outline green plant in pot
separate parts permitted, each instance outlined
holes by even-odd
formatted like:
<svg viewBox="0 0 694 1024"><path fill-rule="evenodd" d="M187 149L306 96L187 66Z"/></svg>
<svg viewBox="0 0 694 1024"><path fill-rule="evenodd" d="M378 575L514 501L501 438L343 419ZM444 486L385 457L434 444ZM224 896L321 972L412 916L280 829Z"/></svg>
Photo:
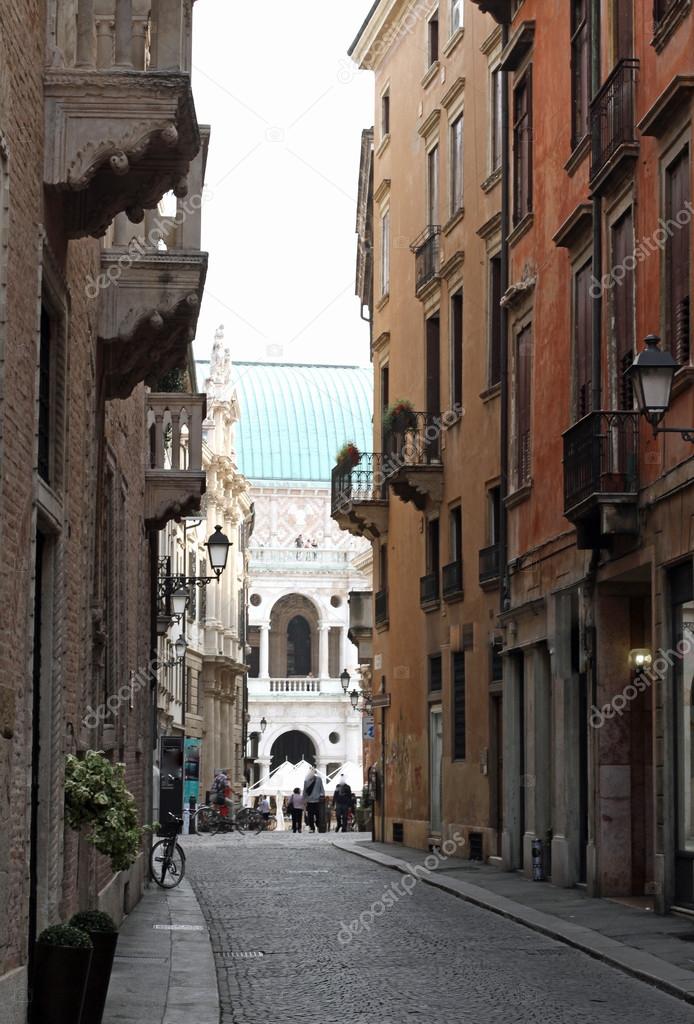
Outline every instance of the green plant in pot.
<svg viewBox="0 0 694 1024"><path fill-rule="evenodd" d="M86 911L75 914L70 921L70 925L87 933L92 941L93 949L82 1015L82 1024L101 1024L105 1007L118 938L117 928L113 920L108 914L98 911Z"/></svg>
<svg viewBox="0 0 694 1024"><path fill-rule="evenodd" d="M401 434L416 427L416 414L412 402L406 399L398 399L387 407L383 419L383 426L386 431Z"/></svg>
<svg viewBox="0 0 694 1024"><path fill-rule="evenodd" d="M92 941L86 931L67 925L55 925L46 929L39 935L35 949L30 1010L30 1024L80 1024L93 949Z"/></svg>
<svg viewBox="0 0 694 1024"><path fill-rule="evenodd" d="M361 453L354 442L346 442L336 455L336 460L339 467L346 470L355 468L359 463L361 459Z"/></svg>

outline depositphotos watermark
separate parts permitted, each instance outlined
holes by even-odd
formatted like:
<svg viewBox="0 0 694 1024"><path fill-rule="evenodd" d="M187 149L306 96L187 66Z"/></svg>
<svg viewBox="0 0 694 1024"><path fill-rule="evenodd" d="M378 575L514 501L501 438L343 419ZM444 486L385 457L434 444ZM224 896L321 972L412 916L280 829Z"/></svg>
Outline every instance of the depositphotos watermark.
<svg viewBox="0 0 694 1024"><path fill-rule="evenodd" d="M141 690L157 681L159 668L165 667L165 663L154 658L147 667L133 673L128 684L121 687L95 709L88 705L86 714L82 720L82 725L88 729L95 729L102 723L112 716L118 717L122 706L126 704L131 708L135 697Z"/></svg>
<svg viewBox="0 0 694 1024"><path fill-rule="evenodd" d="M440 850L428 855L422 865L407 865L407 873L401 878L387 885L380 897L372 902L370 907L349 923L341 921L337 936L338 942L343 946L349 945L357 935L370 932L376 919L382 917L387 911L397 905L400 900L411 895L421 878L429 875L465 845L465 838L456 832L452 839L448 839L443 842Z"/></svg>

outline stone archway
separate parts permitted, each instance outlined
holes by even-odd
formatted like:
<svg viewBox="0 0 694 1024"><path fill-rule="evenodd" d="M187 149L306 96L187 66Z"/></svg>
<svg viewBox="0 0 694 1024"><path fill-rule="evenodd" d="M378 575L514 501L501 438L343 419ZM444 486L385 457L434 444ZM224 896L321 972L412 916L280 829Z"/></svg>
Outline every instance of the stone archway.
<svg viewBox="0 0 694 1024"><path fill-rule="evenodd" d="M300 594L290 594L279 599L272 608L270 619L269 655L270 669L270 677L275 679L293 676L319 675L319 654L318 634L319 616L316 607L310 599Z"/></svg>
<svg viewBox="0 0 694 1024"><path fill-rule="evenodd" d="M286 760L293 764L298 763L302 758L311 764L316 764L316 749L312 740L303 732L299 730L290 730L280 735L273 744L271 750L271 761L270 770L273 771L281 765Z"/></svg>

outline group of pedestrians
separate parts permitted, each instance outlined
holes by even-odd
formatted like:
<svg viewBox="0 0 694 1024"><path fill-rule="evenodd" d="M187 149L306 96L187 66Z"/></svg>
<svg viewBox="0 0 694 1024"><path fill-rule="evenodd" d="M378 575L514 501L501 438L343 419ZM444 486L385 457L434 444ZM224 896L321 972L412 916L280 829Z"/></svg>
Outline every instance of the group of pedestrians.
<svg viewBox="0 0 694 1024"><path fill-rule="evenodd" d="M310 833L315 833L320 821L320 808L325 802L325 788L321 777L313 767L308 773L304 781L303 790L296 786L287 803L287 810L291 812L293 834L301 833L305 816ZM333 807L336 813L337 823L336 832L346 832L349 812L354 806L355 800L351 788L342 775L333 795Z"/></svg>

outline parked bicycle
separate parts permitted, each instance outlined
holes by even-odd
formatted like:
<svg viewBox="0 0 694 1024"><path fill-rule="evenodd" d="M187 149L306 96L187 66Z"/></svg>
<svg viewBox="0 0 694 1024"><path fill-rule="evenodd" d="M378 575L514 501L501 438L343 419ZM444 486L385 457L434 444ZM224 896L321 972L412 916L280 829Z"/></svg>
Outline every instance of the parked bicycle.
<svg viewBox="0 0 694 1024"><path fill-rule="evenodd" d="M207 833L215 836L223 832L237 832L243 836L245 826L241 820L243 812L223 814L218 806L212 805L201 805L195 813L194 818L196 832Z"/></svg>
<svg viewBox="0 0 694 1024"><path fill-rule="evenodd" d="M159 833L163 838L153 845L150 856L150 872L153 879L160 887L169 889L178 886L184 877L186 860L184 851L177 842L177 838L182 828L183 820L169 812L170 823L160 826Z"/></svg>

